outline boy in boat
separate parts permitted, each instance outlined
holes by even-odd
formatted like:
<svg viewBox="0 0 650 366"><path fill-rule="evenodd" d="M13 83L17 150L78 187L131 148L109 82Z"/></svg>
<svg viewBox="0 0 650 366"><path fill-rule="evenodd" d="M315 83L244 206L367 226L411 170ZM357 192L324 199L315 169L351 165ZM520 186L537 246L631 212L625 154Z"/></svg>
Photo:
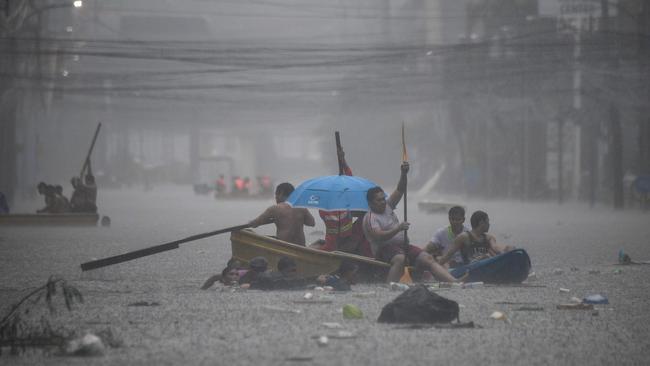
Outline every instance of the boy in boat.
<svg viewBox="0 0 650 366"><path fill-rule="evenodd" d="M399 222L394 210L401 199L406 188L406 176L409 170L409 162L403 162L401 166L401 174L396 190L387 198L381 187L374 187L368 190L367 195L368 205L370 209L363 218L363 227L366 238L370 241L372 249L376 259L391 264L386 282L398 282L404 271L405 263L405 243L408 247L408 259L409 263L429 272L440 281L451 282L458 282L444 267L435 262L431 255L425 252L419 247L407 244L403 231L408 230L410 224L406 222Z"/></svg>
<svg viewBox="0 0 650 366"><path fill-rule="evenodd" d="M460 233L455 239L452 245L443 255L439 262L443 265L451 260L455 253L459 252L462 260L461 264L469 264L476 261L500 254L513 249L508 246L503 247L497 244L494 236L487 233L490 227L489 218L487 213L479 210L473 213L470 219L472 230Z"/></svg>
<svg viewBox="0 0 650 366"><path fill-rule="evenodd" d="M442 256L453 244L456 237L460 234L464 232L470 231L470 228L464 224L465 220L465 209L460 206L453 206L448 213L448 217L450 225L441 228L437 230L429 242L425 245L425 251L430 254L436 259ZM460 253L456 252L451 258L449 262L449 267L454 267L463 263Z"/></svg>
<svg viewBox="0 0 650 366"><path fill-rule="evenodd" d="M285 182L278 185L275 192L276 204L266 209L260 216L249 222L249 225L254 228L261 225L273 222L276 226L276 237L281 240L304 246L305 244L305 238L303 226L315 227L315 221L313 216L304 208L294 208L285 202L294 189L293 185Z"/></svg>

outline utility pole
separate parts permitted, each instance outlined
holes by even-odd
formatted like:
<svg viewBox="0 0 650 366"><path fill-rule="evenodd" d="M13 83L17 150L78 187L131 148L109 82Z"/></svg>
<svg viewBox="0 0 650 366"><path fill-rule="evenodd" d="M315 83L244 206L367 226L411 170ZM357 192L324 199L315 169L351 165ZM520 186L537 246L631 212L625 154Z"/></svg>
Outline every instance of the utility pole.
<svg viewBox="0 0 650 366"><path fill-rule="evenodd" d="M563 148L563 137L564 115L559 115L557 123L557 136L558 150L557 163L558 191L557 195L558 199L558 205L563 203Z"/></svg>
<svg viewBox="0 0 650 366"><path fill-rule="evenodd" d="M624 206L622 156L622 130L620 120L620 115L617 103L614 101L610 102L608 115L609 123L608 133L610 153L610 170L612 182L613 198L613 207L620 210ZM618 68L618 52L611 52L609 48L617 43L612 42L612 34L610 30L609 13L609 0L601 0L601 9L602 25L601 29L606 48L608 51L606 55L606 66L614 68ZM616 81L611 77L607 79L607 84L612 84Z"/></svg>

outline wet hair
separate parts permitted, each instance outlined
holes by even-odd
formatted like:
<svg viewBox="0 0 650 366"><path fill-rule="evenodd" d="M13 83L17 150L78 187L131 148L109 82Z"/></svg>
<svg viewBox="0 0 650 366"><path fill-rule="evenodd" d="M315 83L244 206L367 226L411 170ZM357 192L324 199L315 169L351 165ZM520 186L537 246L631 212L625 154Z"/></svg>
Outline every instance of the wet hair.
<svg viewBox="0 0 650 366"><path fill-rule="evenodd" d="M261 256L259 256L251 259L249 263L249 267L256 272L264 272L266 271L268 267L268 263L267 259Z"/></svg>
<svg viewBox="0 0 650 366"><path fill-rule="evenodd" d="M384 192L382 188L378 186L377 186L370 188L367 192L367 201L370 202L378 192Z"/></svg>
<svg viewBox="0 0 650 366"><path fill-rule="evenodd" d="M286 182L279 184L276 188L276 193L282 194L288 197L294 190L294 186L287 182Z"/></svg>
<svg viewBox="0 0 650 366"><path fill-rule="evenodd" d="M463 207L459 206L454 206L452 207L451 207L448 213L449 218L450 217L454 216L455 217L465 217L465 210Z"/></svg>
<svg viewBox="0 0 650 366"><path fill-rule="evenodd" d="M221 275L225 282L226 276L227 278L228 273L234 269L229 266L227 266L222 270Z"/></svg>
<svg viewBox="0 0 650 366"><path fill-rule="evenodd" d="M232 257L228 260L227 265L227 267L238 268L241 264L241 263L237 258L233 257Z"/></svg>
<svg viewBox="0 0 650 366"><path fill-rule="evenodd" d="M346 260L345 260L341 262L341 263L335 274L342 276L348 273L358 270L358 265L350 261Z"/></svg>
<svg viewBox="0 0 650 366"><path fill-rule="evenodd" d="M470 219L470 221L472 228L476 228L480 223L482 221L486 220L488 217L487 213L483 211L478 210L473 213Z"/></svg>
<svg viewBox="0 0 650 366"><path fill-rule="evenodd" d="M290 258L285 256L286 257L281 257L278 262L277 267L278 271L283 272L287 269L291 267L296 267L296 264L294 260Z"/></svg>
<svg viewBox="0 0 650 366"><path fill-rule="evenodd" d="M45 187L45 193L48 194L54 194L56 193L56 189L55 186L48 184Z"/></svg>

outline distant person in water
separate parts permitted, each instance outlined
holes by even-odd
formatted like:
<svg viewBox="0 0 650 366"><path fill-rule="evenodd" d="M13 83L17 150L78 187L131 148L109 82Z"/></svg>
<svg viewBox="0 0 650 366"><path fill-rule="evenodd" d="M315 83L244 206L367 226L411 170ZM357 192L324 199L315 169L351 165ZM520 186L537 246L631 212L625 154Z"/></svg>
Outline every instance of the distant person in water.
<svg viewBox="0 0 650 366"><path fill-rule="evenodd" d="M227 187L225 178L224 174L220 174L218 179L216 181L215 193L215 197L220 197L224 195L225 195Z"/></svg>
<svg viewBox="0 0 650 366"><path fill-rule="evenodd" d="M357 281L358 265L350 261L344 260L339 267L336 272L329 275L322 275L317 278L317 283L323 286L331 286L336 291L351 291L351 285L355 285Z"/></svg>
<svg viewBox="0 0 650 366"><path fill-rule="evenodd" d="M276 237L281 240L300 245L305 245L305 236L303 226L315 227L315 222L314 218L306 208L294 208L285 202L294 189L293 185L285 182L277 185L275 193L276 204L266 209L260 216L249 222L250 227L255 227L273 222L276 226Z"/></svg>
<svg viewBox="0 0 650 366"><path fill-rule="evenodd" d="M10 213L10 209L5 196L4 193L0 192L0 214L8 214Z"/></svg>

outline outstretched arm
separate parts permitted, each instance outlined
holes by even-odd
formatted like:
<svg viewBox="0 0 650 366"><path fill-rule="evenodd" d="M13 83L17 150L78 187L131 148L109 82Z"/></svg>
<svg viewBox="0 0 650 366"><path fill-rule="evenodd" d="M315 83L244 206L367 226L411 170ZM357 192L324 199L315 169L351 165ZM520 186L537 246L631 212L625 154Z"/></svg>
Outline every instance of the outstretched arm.
<svg viewBox="0 0 650 366"><path fill-rule="evenodd" d="M446 251L438 262L439 264L443 265L449 261L454 254L462 248L465 238L466 234L465 233L461 233L456 237L452 246Z"/></svg>
<svg viewBox="0 0 650 366"><path fill-rule="evenodd" d="M203 285L201 287L202 290L205 290L211 287L215 282L220 281L222 277L221 274L216 274L207 279Z"/></svg>
<svg viewBox="0 0 650 366"><path fill-rule="evenodd" d="M249 225L254 228L259 226L273 222L273 217L274 217L273 213L274 209L275 206L270 206L272 207L267 208L264 212L254 219L249 222Z"/></svg>
<svg viewBox="0 0 650 366"><path fill-rule="evenodd" d="M383 230L377 226L373 225L370 221L367 224L367 234L373 241L377 241L381 242L386 241L392 238L401 231L408 230L410 224L407 222L403 222L393 228L389 230Z"/></svg>
<svg viewBox="0 0 650 366"><path fill-rule="evenodd" d="M349 176L353 175L350 167L349 167L345 158L345 154L342 148L338 148L340 149L337 149L337 153L338 159L345 175Z"/></svg>
<svg viewBox="0 0 650 366"><path fill-rule="evenodd" d="M393 208L395 208L401 199L403 195L406 190L407 178L407 174L409 170L410 166L408 162L403 162L400 168L401 170L400 178L396 190L388 197L387 203Z"/></svg>
<svg viewBox="0 0 650 366"><path fill-rule="evenodd" d="M499 244L496 242L496 238L493 236L488 234L488 241L490 245L490 249L489 250L491 255L496 255L504 253L510 251L514 249L514 247L507 245L503 245Z"/></svg>

